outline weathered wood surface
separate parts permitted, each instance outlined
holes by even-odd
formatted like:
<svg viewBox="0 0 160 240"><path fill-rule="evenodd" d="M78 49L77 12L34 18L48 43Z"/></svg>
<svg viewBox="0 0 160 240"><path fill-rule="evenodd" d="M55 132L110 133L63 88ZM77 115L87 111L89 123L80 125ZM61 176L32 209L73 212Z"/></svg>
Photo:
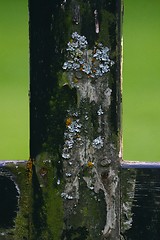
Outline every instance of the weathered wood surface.
<svg viewBox="0 0 160 240"><path fill-rule="evenodd" d="M30 87L31 93L31 157L34 161L33 186L34 215L33 222L33 234L32 239L84 239L92 240L105 239L115 240L119 238L119 206L119 139L120 135L119 128L120 81L120 31L119 26L120 18L120 1L84 1L80 0L60 1L29 1L30 21L30 49L31 83Z"/></svg>
<svg viewBox="0 0 160 240"><path fill-rule="evenodd" d="M121 222L121 226L122 240L126 239L133 240L139 240L143 239L150 240L150 239L155 240L159 239L160 230L159 226L160 220L160 200L159 202L160 196L160 169L151 168L147 168L135 169L123 169L121 176L121 199L122 203Z"/></svg>

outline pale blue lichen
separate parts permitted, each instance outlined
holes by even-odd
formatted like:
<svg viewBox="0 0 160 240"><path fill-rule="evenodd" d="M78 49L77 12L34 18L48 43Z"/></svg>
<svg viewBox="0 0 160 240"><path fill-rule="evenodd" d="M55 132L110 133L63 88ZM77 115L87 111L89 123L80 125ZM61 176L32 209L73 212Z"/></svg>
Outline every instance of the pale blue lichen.
<svg viewBox="0 0 160 240"><path fill-rule="evenodd" d="M102 77L102 76L110 71L110 67L115 63L110 59L109 54L109 48L104 46L103 45L102 43L96 44L96 45L93 50L94 51L90 50L87 49L88 45L88 43L85 36L81 36L76 32L74 32L66 50L68 51L68 59L63 65L63 69L66 70L71 71L69 70L76 71L81 71L88 75L91 78L95 78Z"/></svg>
<svg viewBox="0 0 160 240"><path fill-rule="evenodd" d="M57 180L57 185L60 185L60 179Z"/></svg>
<svg viewBox="0 0 160 240"><path fill-rule="evenodd" d="M70 154L72 149L74 145L77 141L80 142L81 140L81 138L79 134L81 130L82 124L81 124L79 119L73 120L74 119L70 120L71 122L67 125L66 130L64 134L64 144L62 153L62 157L65 159L70 159ZM78 117L78 113L76 112L72 114L71 118L68 119L71 119L73 117Z"/></svg>
<svg viewBox="0 0 160 240"><path fill-rule="evenodd" d="M82 125L79 123L79 120L75 120L77 121L73 121L71 124L71 125L68 126L68 129L71 134L72 132L74 136L76 133L79 133Z"/></svg>
<svg viewBox="0 0 160 240"><path fill-rule="evenodd" d="M93 147L97 149L101 149L103 146L103 140L101 136L97 137L97 138L93 140L92 145Z"/></svg>
<svg viewBox="0 0 160 240"><path fill-rule="evenodd" d="M72 196L64 192L62 194L61 192L61 197L67 200L68 198L68 200L72 200L74 198Z"/></svg>
<svg viewBox="0 0 160 240"><path fill-rule="evenodd" d="M71 177L73 175L70 173L66 173L66 175L65 173L66 177Z"/></svg>
<svg viewBox="0 0 160 240"><path fill-rule="evenodd" d="M97 110L98 117L99 116L100 116L104 114L103 110L102 109L100 105L98 112Z"/></svg>
<svg viewBox="0 0 160 240"><path fill-rule="evenodd" d="M85 36L82 36L77 33L78 32L73 32L75 33L72 33L72 40L73 40L75 41L71 41L68 43L68 47L67 50L69 51L73 51L73 48L75 51L75 48L84 49L87 47L88 43Z"/></svg>
<svg viewBox="0 0 160 240"><path fill-rule="evenodd" d="M68 153L68 149L64 148L63 150L62 157L65 159L69 159L70 158L70 154Z"/></svg>

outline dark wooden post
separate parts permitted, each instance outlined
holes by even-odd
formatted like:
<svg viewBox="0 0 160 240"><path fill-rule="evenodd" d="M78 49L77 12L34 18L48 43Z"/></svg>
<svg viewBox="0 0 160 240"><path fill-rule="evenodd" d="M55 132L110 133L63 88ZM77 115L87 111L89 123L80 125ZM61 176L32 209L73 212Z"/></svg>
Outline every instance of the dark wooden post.
<svg viewBox="0 0 160 240"><path fill-rule="evenodd" d="M66 1L54 0L56 1L35 0L29 1L30 23L30 36L31 102L31 157L34 163L33 182L33 200L34 204L33 223L33 235L31 239L52 239L56 240L63 239L109 239L113 240L120 239L119 232L119 217L120 212L119 193L119 143L120 133L119 122L120 86L120 1L106 1L102 0L88 1L74 0Z"/></svg>

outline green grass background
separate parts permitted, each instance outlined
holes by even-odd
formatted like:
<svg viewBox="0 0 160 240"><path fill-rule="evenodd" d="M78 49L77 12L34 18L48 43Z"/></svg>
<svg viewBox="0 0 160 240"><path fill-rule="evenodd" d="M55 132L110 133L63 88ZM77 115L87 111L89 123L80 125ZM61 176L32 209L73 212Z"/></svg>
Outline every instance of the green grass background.
<svg viewBox="0 0 160 240"><path fill-rule="evenodd" d="M124 0L124 22L123 26L124 48L123 82L123 156L124 160L156 161L160 161L160 0Z"/></svg>
<svg viewBox="0 0 160 240"><path fill-rule="evenodd" d="M28 159L29 155L29 106L28 97L29 75L29 57L28 50L29 52L28 41L28 11L27 0L5 0L0 2L0 160L11 160Z"/></svg>

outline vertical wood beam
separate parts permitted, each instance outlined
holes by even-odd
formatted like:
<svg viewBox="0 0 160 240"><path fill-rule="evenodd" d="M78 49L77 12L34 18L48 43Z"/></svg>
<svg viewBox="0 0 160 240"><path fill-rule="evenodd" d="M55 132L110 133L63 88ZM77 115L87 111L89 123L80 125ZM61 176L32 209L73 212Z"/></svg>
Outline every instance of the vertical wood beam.
<svg viewBox="0 0 160 240"><path fill-rule="evenodd" d="M120 103L121 99L120 82L120 13L121 5L120 1L90 0L86 2L81 0L60 1L31 0L29 4L30 20L30 64L31 80L30 84L31 96L31 156L34 161L33 186L34 216L33 222L34 234L31 239L75 239L108 239L115 240L120 239L119 220L120 209L119 198L119 173L120 161L119 157L120 139Z"/></svg>

